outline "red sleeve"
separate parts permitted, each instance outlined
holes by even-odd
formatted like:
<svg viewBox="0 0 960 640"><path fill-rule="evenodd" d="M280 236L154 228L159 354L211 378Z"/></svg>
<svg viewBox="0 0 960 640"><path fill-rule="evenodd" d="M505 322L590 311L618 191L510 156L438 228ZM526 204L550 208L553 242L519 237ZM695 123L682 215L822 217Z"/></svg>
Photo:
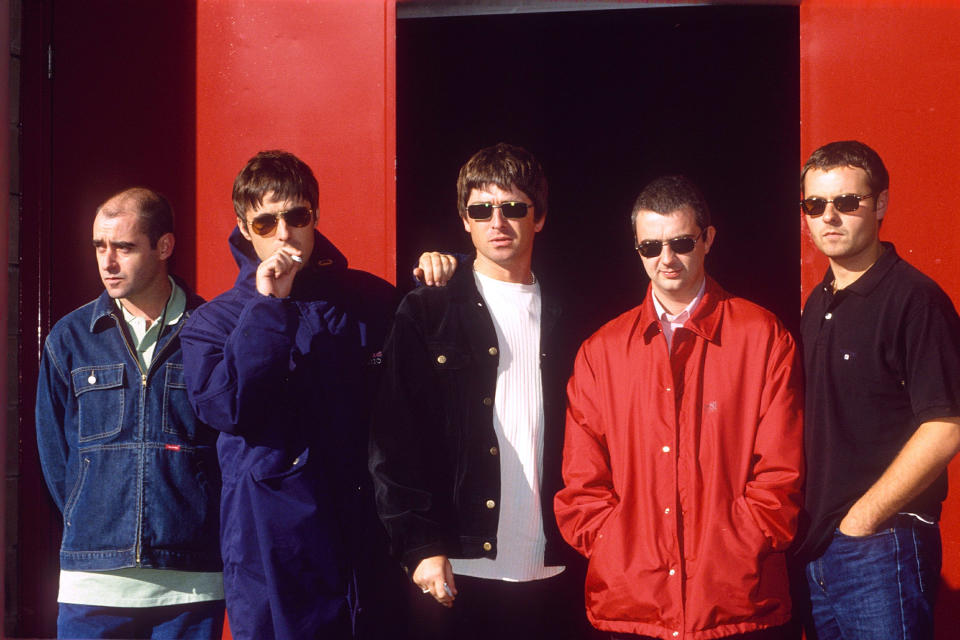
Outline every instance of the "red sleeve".
<svg viewBox="0 0 960 640"><path fill-rule="evenodd" d="M802 500L803 468L802 403L802 371L798 362L796 346L790 335L781 328L782 333L770 351L767 363L760 418L755 438L753 474L745 489L745 499L751 514L774 550L782 550L789 546L796 532L798 514Z"/></svg>
<svg viewBox="0 0 960 640"><path fill-rule="evenodd" d="M565 540L579 552L589 558L598 532L620 500L614 490L602 413L596 394L605 386L598 384L595 371L588 355L589 340L579 351L572 376L568 384L568 402L562 471L565 486L555 496L555 512L559 528Z"/></svg>

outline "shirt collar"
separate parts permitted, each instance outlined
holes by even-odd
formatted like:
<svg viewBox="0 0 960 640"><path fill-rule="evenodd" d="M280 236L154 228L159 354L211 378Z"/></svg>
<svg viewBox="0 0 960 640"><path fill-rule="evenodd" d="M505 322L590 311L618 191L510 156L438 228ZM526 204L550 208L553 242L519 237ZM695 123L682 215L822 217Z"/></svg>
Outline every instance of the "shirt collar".
<svg viewBox="0 0 960 640"><path fill-rule="evenodd" d="M160 317L166 325L174 325L179 321L186 308L186 295L183 291L170 276L168 276L171 286L171 293ZM129 312L121 303L118 298L113 301L119 309L124 320L139 343L147 333L157 327L156 318L149 328L145 328L145 319Z"/></svg>
<svg viewBox="0 0 960 640"><path fill-rule="evenodd" d="M684 324L684 328L693 332L707 340L713 342L718 340L723 313L723 302L731 296L707 274L700 295L699 304L694 308L689 309L691 315ZM660 320L657 316L656 299L651 284L648 288L644 302L639 306L638 329L648 344L660 330Z"/></svg>
<svg viewBox="0 0 960 640"><path fill-rule="evenodd" d="M657 298L655 292L651 291L651 294L657 317L663 322L683 323L690 318L702 299L706 286L706 278L705 276L695 296L681 312L673 316L669 314Z"/></svg>
<svg viewBox="0 0 960 640"><path fill-rule="evenodd" d="M888 242L881 242L882 253L870 268L848 286L841 290L864 296L868 295L881 281L890 270L900 259L893 244ZM832 269L828 268L821 285L826 293L833 295L832 284L835 279Z"/></svg>

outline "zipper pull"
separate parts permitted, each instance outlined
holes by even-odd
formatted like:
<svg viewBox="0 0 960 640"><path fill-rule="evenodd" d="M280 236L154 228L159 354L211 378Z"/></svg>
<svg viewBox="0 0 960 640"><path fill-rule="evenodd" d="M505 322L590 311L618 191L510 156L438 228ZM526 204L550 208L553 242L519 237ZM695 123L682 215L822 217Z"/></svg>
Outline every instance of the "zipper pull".
<svg viewBox="0 0 960 640"><path fill-rule="evenodd" d="M142 382L142 386L145 387L147 386L147 375L143 373L141 374Z"/></svg>

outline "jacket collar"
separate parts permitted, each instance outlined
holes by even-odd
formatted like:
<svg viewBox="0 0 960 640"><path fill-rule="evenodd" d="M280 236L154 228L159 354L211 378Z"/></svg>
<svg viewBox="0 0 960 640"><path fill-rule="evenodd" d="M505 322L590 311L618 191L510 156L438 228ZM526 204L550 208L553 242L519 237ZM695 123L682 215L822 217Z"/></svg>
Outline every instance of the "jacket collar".
<svg viewBox="0 0 960 640"><path fill-rule="evenodd" d="M230 234L228 242L233 256L239 268L239 273L235 282L235 288L250 292L255 291L255 276L260 260L256 254L252 244L241 234L238 228L234 227ZM303 280L300 275L327 269L343 270L347 268L347 259L329 240L314 228L314 249L306 265L297 276L294 286L296 290L296 281Z"/></svg>
<svg viewBox="0 0 960 640"><path fill-rule="evenodd" d="M475 256L464 257L458 254L458 258L464 258L458 265L456 270L446 286L452 301L478 308L484 305L483 300L476 285L473 267ZM542 278L537 275L537 281L540 285L541 301L541 348L553 333L561 314L562 309L553 295L549 284L545 286Z"/></svg>
<svg viewBox="0 0 960 640"><path fill-rule="evenodd" d="M694 310L693 315L684 323L683 328L691 331L708 341L713 342L718 341L723 314L722 302L731 296L713 279L707 274L705 291L700 302ZM641 307L639 319L639 325L646 344L650 342L660 331L660 320L657 315L653 299L653 290L652 285L648 285L647 293Z"/></svg>
<svg viewBox="0 0 960 640"><path fill-rule="evenodd" d="M93 303L93 307L89 329L92 334L98 329L101 322L109 320L123 322L115 301L104 289ZM184 317L188 317L191 311L203 304L204 300L190 289L185 282L175 275L170 274L174 281L184 292L186 296L186 305ZM116 326L112 324L108 326Z"/></svg>
<svg viewBox="0 0 960 640"><path fill-rule="evenodd" d="M843 289L843 291L857 294L861 296L868 296L900 259L893 244L888 242L881 242L882 252L874 264L855 281ZM833 296L832 284L835 278L832 270L829 266L820 285L829 296Z"/></svg>

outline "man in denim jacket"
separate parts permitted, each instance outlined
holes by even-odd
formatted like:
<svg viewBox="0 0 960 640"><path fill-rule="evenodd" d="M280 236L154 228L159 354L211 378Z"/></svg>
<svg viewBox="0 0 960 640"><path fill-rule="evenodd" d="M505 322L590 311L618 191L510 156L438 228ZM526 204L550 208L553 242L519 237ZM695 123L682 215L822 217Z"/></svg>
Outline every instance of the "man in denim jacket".
<svg viewBox="0 0 960 640"><path fill-rule="evenodd" d="M95 300L63 317L53 328L46 340L39 377L36 411L38 446L43 472L50 491L64 518L59 597L58 638L157 637L219 638L222 633L224 603L217 531L220 479L213 445L216 433L199 423L188 403L178 334L186 318L202 301L169 275L167 264L174 248L173 215L167 200L153 191L136 187L117 194L99 208L93 226L93 242L105 291Z"/></svg>

